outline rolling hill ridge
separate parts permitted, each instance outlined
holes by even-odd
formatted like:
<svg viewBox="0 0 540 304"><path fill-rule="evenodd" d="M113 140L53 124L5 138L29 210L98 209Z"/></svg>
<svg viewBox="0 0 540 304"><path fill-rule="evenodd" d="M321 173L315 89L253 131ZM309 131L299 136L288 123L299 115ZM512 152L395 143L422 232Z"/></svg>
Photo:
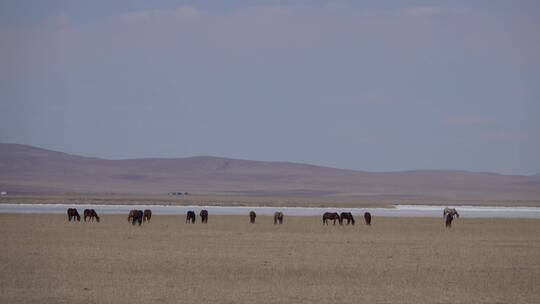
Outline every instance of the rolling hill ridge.
<svg viewBox="0 0 540 304"><path fill-rule="evenodd" d="M384 195L476 199L507 199L535 200L540 198L540 180L534 176L506 175L491 173L460 171L432 170L393 172L370 172L338 169L297 163L252 161L205 156L184 158L154 158L115 160L79 156L18 144L0 144L0 189L12 193L82 193L163 194L173 191L188 191L192 193L218 195L289 196L371 196Z"/></svg>

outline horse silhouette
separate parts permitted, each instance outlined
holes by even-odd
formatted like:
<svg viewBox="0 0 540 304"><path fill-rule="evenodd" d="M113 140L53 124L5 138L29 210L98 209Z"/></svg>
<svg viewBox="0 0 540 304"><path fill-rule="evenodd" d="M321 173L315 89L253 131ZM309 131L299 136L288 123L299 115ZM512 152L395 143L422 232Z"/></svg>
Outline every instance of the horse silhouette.
<svg viewBox="0 0 540 304"><path fill-rule="evenodd" d="M206 224L207 222L208 224L208 211L206 210L201 210L200 212L201 222Z"/></svg>
<svg viewBox="0 0 540 304"><path fill-rule="evenodd" d="M274 215L274 224L282 224L283 222L283 218L284 216L282 212L275 212Z"/></svg>
<svg viewBox="0 0 540 304"><path fill-rule="evenodd" d="M347 212L342 212L340 215L340 220L341 218L340 224L342 224L344 220L347 220L347 223L345 224L349 225L351 222L353 226L354 224L355 226L355 220L352 214L353 213Z"/></svg>
<svg viewBox="0 0 540 304"><path fill-rule="evenodd" d="M135 209L134 209L130 211L128 217L128 222L131 222L133 226L138 223L139 226L141 226L143 219L144 214L143 211Z"/></svg>
<svg viewBox="0 0 540 304"><path fill-rule="evenodd" d="M194 211L188 211L186 215L186 219L185 223L190 223L194 224L196 220L196 216Z"/></svg>
<svg viewBox="0 0 540 304"><path fill-rule="evenodd" d="M143 222L147 222L149 223L151 219L152 215L152 211L149 209L145 209L143 213Z"/></svg>
<svg viewBox="0 0 540 304"><path fill-rule="evenodd" d="M336 212L330 213L332 212L325 212L323 215L322 219L323 221L323 225L328 225L328 221L331 220L333 220L333 225L337 224L336 223L336 219L340 224L342 224L342 220L339 214Z"/></svg>
<svg viewBox="0 0 540 304"><path fill-rule="evenodd" d="M101 220L94 209L85 209L84 212L84 221L87 222L87 220L93 222L94 220L94 219L98 222Z"/></svg>
<svg viewBox="0 0 540 304"><path fill-rule="evenodd" d="M445 227L447 228L451 228L452 226L452 222L454 218L459 218L459 214L455 208L448 208L448 207L443 210L443 216L445 220Z"/></svg>
<svg viewBox="0 0 540 304"><path fill-rule="evenodd" d="M77 209L73 208L69 208L67 209L68 221L72 222L70 221L74 220L72 221L79 221L80 223L81 217L78 212Z"/></svg>
<svg viewBox="0 0 540 304"><path fill-rule="evenodd" d="M371 225L372 217L370 213L369 212L365 212L364 215L365 224L369 226Z"/></svg>

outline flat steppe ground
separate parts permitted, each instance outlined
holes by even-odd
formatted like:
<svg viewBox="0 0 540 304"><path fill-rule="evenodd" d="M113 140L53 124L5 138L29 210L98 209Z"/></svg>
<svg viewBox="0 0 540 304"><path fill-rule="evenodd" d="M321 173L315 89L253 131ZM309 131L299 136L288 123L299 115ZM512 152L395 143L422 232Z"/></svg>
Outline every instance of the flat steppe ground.
<svg viewBox="0 0 540 304"><path fill-rule="evenodd" d="M540 220L492 219L457 219L452 229L445 229L442 219L418 218L375 218L371 227L365 226L359 218L355 226L323 226L319 217L286 217L283 225L272 225L272 218L259 216L255 225L248 224L248 217L210 215L209 224L184 224L184 217L154 215L150 224L134 227L127 223L125 216L103 215L100 223L68 222L64 215L0 214L0 303L345 303L540 303Z"/></svg>

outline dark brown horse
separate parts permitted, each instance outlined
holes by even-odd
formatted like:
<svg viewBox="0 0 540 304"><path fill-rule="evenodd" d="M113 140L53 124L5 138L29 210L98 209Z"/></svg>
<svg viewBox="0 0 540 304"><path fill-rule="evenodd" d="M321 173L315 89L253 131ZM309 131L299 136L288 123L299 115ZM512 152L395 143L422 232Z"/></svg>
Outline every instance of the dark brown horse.
<svg viewBox="0 0 540 304"><path fill-rule="evenodd" d="M152 215L152 211L149 209L145 209L143 213L143 222L147 222L149 223L151 219Z"/></svg>
<svg viewBox="0 0 540 304"><path fill-rule="evenodd" d="M283 218L284 216L282 212L275 212L274 215L274 224L283 224Z"/></svg>
<svg viewBox="0 0 540 304"><path fill-rule="evenodd" d="M186 215L186 219L185 223L190 223L194 224L196 220L196 216L194 211L188 211Z"/></svg>
<svg viewBox="0 0 540 304"><path fill-rule="evenodd" d="M134 209L131 209L133 210L130 210L127 220L128 222L132 222L135 212L136 211L138 210Z"/></svg>
<svg viewBox="0 0 540 304"><path fill-rule="evenodd" d="M253 211L250 211L249 215L250 219L250 223L253 224L255 223L256 215L257 214Z"/></svg>
<svg viewBox="0 0 540 304"><path fill-rule="evenodd" d="M347 212L342 212L340 215L341 220L340 223L341 225L345 219L346 221L347 219L347 223L345 224L349 225L351 222L353 226L354 224L355 226L355 220L352 214L353 213Z"/></svg>
<svg viewBox="0 0 540 304"><path fill-rule="evenodd" d="M130 211L128 217L128 222L131 222L133 226L134 226L137 222L140 227L144 219L143 218L144 214L143 211L135 209L134 209Z"/></svg>
<svg viewBox="0 0 540 304"><path fill-rule="evenodd" d="M81 218L81 217L78 212L77 209L73 208L68 208L67 213L68 217L68 221L75 221L75 220L80 222Z"/></svg>
<svg viewBox="0 0 540 304"><path fill-rule="evenodd" d="M328 225L328 221L331 220L333 220L333 225L337 224L336 223L336 219L341 225L342 223L342 219L341 219L339 214L336 212L330 213L332 212L325 212L323 215L322 219L323 221L323 225Z"/></svg>
<svg viewBox="0 0 540 304"><path fill-rule="evenodd" d="M206 210L201 210L200 212L201 222L206 224L207 222L208 224L208 211Z"/></svg>
<svg viewBox="0 0 540 304"><path fill-rule="evenodd" d="M92 223L95 219L98 223L100 220L100 219L95 210L93 209L85 209L84 212L84 220L86 223L88 218L88 221L92 221Z"/></svg>
<svg viewBox="0 0 540 304"><path fill-rule="evenodd" d="M365 224L369 226L370 225L371 225L372 216L371 215L369 212L365 212L364 215Z"/></svg>

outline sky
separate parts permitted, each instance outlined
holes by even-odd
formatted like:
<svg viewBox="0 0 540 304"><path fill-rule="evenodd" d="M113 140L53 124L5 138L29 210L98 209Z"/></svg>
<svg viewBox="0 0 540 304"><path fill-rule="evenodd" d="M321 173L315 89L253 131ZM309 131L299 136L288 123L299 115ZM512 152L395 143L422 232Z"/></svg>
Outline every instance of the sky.
<svg viewBox="0 0 540 304"><path fill-rule="evenodd" d="M257 160L298 162L366 171L395 171L425 169L442 169L495 172L507 174L534 174L540 171L540 1L316 1L165 1L112 0L100 1L18 1L0 0L0 142L26 144L80 155L115 159L153 157L184 157L206 155Z"/></svg>

